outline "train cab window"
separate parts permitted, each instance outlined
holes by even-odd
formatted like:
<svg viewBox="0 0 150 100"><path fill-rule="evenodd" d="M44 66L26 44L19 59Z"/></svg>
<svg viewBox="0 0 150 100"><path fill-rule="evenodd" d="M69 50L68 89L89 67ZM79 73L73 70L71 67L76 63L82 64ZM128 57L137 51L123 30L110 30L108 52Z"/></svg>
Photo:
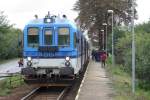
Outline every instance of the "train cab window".
<svg viewBox="0 0 150 100"><path fill-rule="evenodd" d="M52 30L50 29L45 29L44 32L44 41L45 45L52 45Z"/></svg>
<svg viewBox="0 0 150 100"><path fill-rule="evenodd" d="M69 46L70 44L70 35L69 28L59 28L58 31L58 45Z"/></svg>
<svg viewBox="0 0 150 100"><path fill-rule="evenodd" d="M39 45L39 30L40 29L36 28L31 27L33 28L28 28L28 47L30 47L37 48Z"/></svg>

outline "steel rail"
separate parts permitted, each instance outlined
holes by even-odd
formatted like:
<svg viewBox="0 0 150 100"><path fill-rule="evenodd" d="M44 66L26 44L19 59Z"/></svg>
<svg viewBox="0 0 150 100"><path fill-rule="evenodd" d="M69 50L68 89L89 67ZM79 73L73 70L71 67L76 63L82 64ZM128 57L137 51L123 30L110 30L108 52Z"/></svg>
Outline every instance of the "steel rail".
<svg viewBox="0 0 150 100"><path fill-rule="evenodd" d="M66 87L60 94L57 99L58 100L62 100L65 95L66 92L68 91L69 87Z"/></svg>
<svg viewBox="0 0 150 100"><path fill-rule="evenodd" d="M36 88L33 90L28 94L22 98L20 99L23 100L28 100L28 98L32 96L34 94L41 88L39 87L37 88Z"/></svg>
<svg viewBox="0 0 150 100"><path fill-rule="evenodd" d="M64 97L69 88L68 86L66 87L62 90L59 92L58 91L58 95L53 94L53 91L51 94L53 95L50 95L50 93L48 98L52 97L51 98L50 100L52 99L53 100L53 98L56 98L56 100L63 100ZM41 94L38 94L37 91L42 87L37 87L39 88L36 88L29 93L25 96L22 98L20 99L23 100L31 100L29 99L35 98ZM47 95L46 93L45 98L47 98L46 95ZM46 99L41 99L44 100ZM36 93L37 93L37 94L36 95ZM33 100L34 100L35 99L33 99Z"/></svg>

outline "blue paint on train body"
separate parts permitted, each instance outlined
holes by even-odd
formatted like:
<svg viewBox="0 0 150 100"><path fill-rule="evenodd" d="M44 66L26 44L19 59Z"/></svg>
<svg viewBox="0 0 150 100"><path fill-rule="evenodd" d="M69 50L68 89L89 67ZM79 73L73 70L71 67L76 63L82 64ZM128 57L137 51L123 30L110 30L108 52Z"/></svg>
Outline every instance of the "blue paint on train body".
<svg viewBox="0 0 150 100"><path fill-rule="evenodd" d="M73 57L77 56L77 50L78 49L74 48L74 37L73 39L75 32L77 35L77 37L80 37L81 34L77 34L78 31L79 33L79 31L75 25L75 24L66 19L59 19L59 18L53 23L44 23L44 20L42 19L38 19L30 21L25 27L24 30L24 51L23 53L24 57L37 57L39 56L44 58L45 56L45 58L50 57L50 58L54 56L51 52L51 54L49 53L45 53L42 55L43 54L39 52L38 47L37 48L29 47L28 46L28 29L31 28L37 28L40 30L38 31L39 37L39 46L46 46L43 41L44 41L43 31L48 28L52 29L53 35L53 44L50 46L58 46L58 47L60 49L56 52L55 53L55 59L58 55L58 57L69 56L75 56ZM70 36L69 35L70 39L70 43L68 47L59 46L58 45L58 28L69 28Z"/></svg>

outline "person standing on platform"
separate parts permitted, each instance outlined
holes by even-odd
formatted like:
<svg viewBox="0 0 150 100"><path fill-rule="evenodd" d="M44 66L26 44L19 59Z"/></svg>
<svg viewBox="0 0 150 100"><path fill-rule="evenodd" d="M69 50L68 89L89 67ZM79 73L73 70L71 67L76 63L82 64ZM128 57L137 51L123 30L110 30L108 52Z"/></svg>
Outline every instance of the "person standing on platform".
<svg viewBox="0 0 150 100"><path fill-rule="evenodd" d="M92 59L93 61L94 59L94 51L93 49L91 53Z"/></svg>
<svg viewBox="0 0 150 100"><path fill-rule="evenodd" d="M106 63L107 56L106 52L102 52L100 56L101 61L101 65L103 69L105 67L105 63Z"/></svg>
<svg viewBox="0 0 150 100"><path fill-rule="evenodd" d="M91 53L92 57L92 60L95 61L95 50L92 50L92 55Z"/></svg>

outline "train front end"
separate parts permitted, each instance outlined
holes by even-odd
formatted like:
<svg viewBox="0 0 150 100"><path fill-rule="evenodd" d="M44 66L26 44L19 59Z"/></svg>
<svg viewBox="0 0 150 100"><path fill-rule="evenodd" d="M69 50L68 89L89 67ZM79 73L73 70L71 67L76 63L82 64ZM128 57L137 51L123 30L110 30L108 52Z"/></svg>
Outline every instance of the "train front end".
<svg viewBox="0 0 150 100"><path fill-rule="evenodd" d="M23 63L24 61L23 67L21 71L22 75L24 75L27 82L56 82L61 80L70 79L74 79L75 75L79 72L80 68L78 68L77 63L77 49L76 49L74 40L76 37L76 29L69 24L68 20L64 18L62 19L54 17L47 16L46 18L42 19L36 19L29 23L24 29L24 46L23 57L24 55Z"/></svg>

